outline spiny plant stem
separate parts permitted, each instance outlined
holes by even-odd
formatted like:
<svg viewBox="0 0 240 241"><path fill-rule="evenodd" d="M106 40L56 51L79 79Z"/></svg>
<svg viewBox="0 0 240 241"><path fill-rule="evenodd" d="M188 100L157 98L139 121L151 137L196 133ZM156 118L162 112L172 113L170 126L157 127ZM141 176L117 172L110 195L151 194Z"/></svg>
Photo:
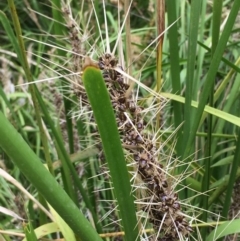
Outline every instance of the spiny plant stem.
<svg viewBox="0 0 240 241"><path fill-rule="evenodd" d="M103 73L103 77L108 88L110 97L115 111L117 121L123 144L128 152L132 155L138 173L147 191L145 189L144 203L142 206L142 211L148 213L149 219L157 233L157 240L167 239L168 240L177 240L189 235L191 229L181 210L180 204L177 193L174 192L171 182L168 181L167 175L163 169L163 165L158 162L158 153L156 149L156 143L144 133L145 123L142 116L142 107L137 106L133 99L133 94L126 98L125 93L130 86L124 82L124 76L117 71L118 67L121 69L116 58L110 54L107 53L99 58L99 66Z"/></svg>

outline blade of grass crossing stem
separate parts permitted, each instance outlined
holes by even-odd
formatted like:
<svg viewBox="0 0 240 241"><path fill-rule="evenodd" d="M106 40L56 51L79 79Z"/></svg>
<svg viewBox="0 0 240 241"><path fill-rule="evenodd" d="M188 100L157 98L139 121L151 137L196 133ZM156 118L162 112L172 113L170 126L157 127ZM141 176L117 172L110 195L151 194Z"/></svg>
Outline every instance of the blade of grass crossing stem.
<svg viewBox="0 0 240 241"><path fill-rule="evenodd" d="M230 12L229 16L222 33L220 39L213 56L205 82L206 83L203 88L202 93L200 97L199 105L193 122L191 128L191 134L187 140L185 147L184 151L183 158L189 155L191 148L191 144L194 140L198 127L203 111L208 99L211 88L209 88L214 82L217 71L228 40L230 35L237 16L240 8L240 1L238 0L234 0L234 2Z"/></svg>
<svg viewBox="0 0 240 241"><path fill-rule="evenodd" d="M228 113L224 111L214 108L210 107L206 105L204 111L215 116L227 121L229 121L228 122L240 127L240 117L238 117L234 115ZM184 103L185 101L185 99L181 96L173 95L172 93L168 93L162 92L161 95L167 98L178 101L179 102ZM192 107L198 108L199 105L198 102L192 101Z"/></svg>
<svg viewBox="0 0 240 241"><path fill-rule="evenodd" d="M68 141L70 153L74 153L74 143L73 128L72 119L70 115L69 114L71 111L71 107L72 103L70 95L70 91L64 91L63 99L64 105L66 124L67 131L68 137ZM53 0L52 2L51 0L52 6L52 16L55 21L54 24L54 34L57 36L64 36L64 32L65 28L64 24L63 14L61 11L62 8L60 0ZM61 88L64 90L69 90L69 82L64 80L61 80ZM61 56L65 58L66 54L65 51L61 50L62 49L57 49L57 52L59 57ZM56 45L60 44L57 37L56 41Z"/></svg>
<svg viewBox="0 0 240 241"><path fill-rule="evenodd" d="M101 138L105 156L108 164L114 189L115 194L120 212L120 216L125 233L125 240L132 241L137 240L138 235L136 214L132 195L131 194L131 187L128 173L122 148L117 126L109 95L107 90L100 70L92 63L90 59L86 59L86 64L83 73L83 82L91 105Z"/></svg>
<svg viewBox="0 0 240 241"><path fill-rule="evenodd" d="M26 177L37 189L44 197L49 203L68 224L79 238L83 241L100 241L102 240L94 229L70 198L57 182L52 175L48 172L39 159L31 149L5 117L0 111L0 145L7 155L11 158L14 163Z"/></svg>
<svg viewBox="0 0 240 241"><path fill-rule="evenodd" d="M183 135L182 150L184 151L186 148L185 144L189 138L189 136L195 135L192 131L192 129L190 128L193 121L192 118L193 114L195 111L191 106L192 97L195 66L196 56L197 42L198 32L199 22L199 18L201 11L202 0L195 0L191 2L191 10L190 23L189 38L187 62L187 72L185 100L184 111L184 125L183 129L184 129ZM189 143L189 147L188 147L191 151L193 144L194 143ZM184 168L183 166L179 171L182 172ZM183 153L181 154L182 158L184 158Z"/></svg>
<svg viewBox="0 0 240 241"><path fill-rule="evenodd" d="M181 92L180 75L180 65L178 41L178 29L177 24L174 24L168 31L169 39L169 43L170 65L171 76L172 88L172 93L174 94L178 94L178 96ZM168 0L166 2L168 21L168 25L170 25L174 22L175 22L177 18L176 13L176 4L177 4L175 0ZM175 101L173 101L173 105L174 121L175 128L177 128L181 125L182 121L182 104ZM178 141L176 146L177 154L179 157L181 152L182 134L182 126L177 133L177 137Z"/></svg>

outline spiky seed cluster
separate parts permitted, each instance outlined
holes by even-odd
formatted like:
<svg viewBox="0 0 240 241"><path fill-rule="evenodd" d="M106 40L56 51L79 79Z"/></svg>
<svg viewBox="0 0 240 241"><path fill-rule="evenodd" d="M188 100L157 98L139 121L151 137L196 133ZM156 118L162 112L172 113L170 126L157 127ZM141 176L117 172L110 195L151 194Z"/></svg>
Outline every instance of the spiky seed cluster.
<svg viewBox="0 0 240 241"><path fill-rule="evenodd" d="M75 72L79 72L81 68L81 62L83 51L84 51L83 46L83 42L81 38L79 36L79 31L78 26L73 18L71 14L71 10L69 6L65 5L62 10L64 18L68 28L69 32L69 36L71 43L73 55L73 69Z"/></svg>
<svg viewBox="0 0 240 241"><path fill-rule="evenodd" d="M80 31L78 25L72 16L71 10L70 6L66 5L65 4L62 10L65 21L68 28L69 38L72 48L72 55L73 59L71 63L71 69L73 73L77 73L81 72L82 68L82 62L83 58L82 57L85 53L86 52L84 48L84 41L86 40L80 33ZM81 97L82 102L84 102L87 106L88 104L87 97L85 91L82 86L81 79L80 81L79 76L78 74L73 76L73 82L74 82L73 86L73 90L76 95L80 97Z"/></svg>
<svg viewBox="0 0 240 241"><path fill-rule="evenodd" d="M103 76L109 91L112 104L115 110L117 121L122 139L123 145L127 147L132 155L137 165L138 173L147 189L147 195L145 199L146 204L143 210L148 213L154 229L159 233L158 240L166 241L177 240L181 237L187 237L191 231L191 229L182 212L180 203L178 199L178 195L173 190L167 179L167 175L163 170L163 166L158 162L156 154L156 147L152 140L149 140L144 132L145 123L144 123L142 115L142 108L136 105L131 96L126 99L126 92L130 85L124 83L124 77L114 69L117 67L118 62L115 57L108 53L99 58L99 67L102 71Z"/></svg>

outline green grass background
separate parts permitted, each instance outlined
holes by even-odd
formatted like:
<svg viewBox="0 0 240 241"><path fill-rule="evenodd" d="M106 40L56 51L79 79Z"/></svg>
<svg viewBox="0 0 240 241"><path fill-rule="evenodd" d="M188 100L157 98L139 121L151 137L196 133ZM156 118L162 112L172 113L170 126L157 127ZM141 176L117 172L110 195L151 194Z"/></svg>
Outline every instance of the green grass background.
<svg viewBox="0 0 240 241"><path fill-rule="evenodd" d="M47 202L59 213L51 220L41 210L37 209L32 201L21 193L17 187L1 177L0 205L24 217L26 222L19 221L12 222L13 217L1 212L0 229L7 231L20 229L28 240L34 240L34 235L29 238L27 233L41 235L42 226L50 232L48 238L55 239L59 226L67 241L71 239L71 231L64 231L68 224L78 240L102 240L98 234L114 232L137 226L132 198L129 194L129 206L124 204L105 218L100 219L115 206L97 200L115 200L121 193L122 184L128 189L130 183L129 177L125 176L125 184L117 176L113 182L114 194L110 188L112 184L101 173L101 169L96 157L98 140L91 134L91 125L86 125L87 114L83 114L81 118L72 118L72 113L83 113L77 99L72 90L71 77L73 66L72 47L69 40L69 30L65 21L61 1L16 1L0 2L0 43L1 84L0 89L0 139L1 167L21 184L47 208ZM171 159L178 159L176 167L170 170L171 175L181 179L178 185L180 199L189 204L184 209L191 219L194 230L192 240L215 240L229 234L239 232L239 218L231 215L238 200L238 192L235 185L240 175L239 163L240 149L239 137L240 114L239 38L240 21L239 12L240 4L239 0L230 1L218 0L209 1L205 0L180 1L166 0L165 28L174 23L164 34L161 63L162 83L160 94L165 100L155 102L165 107L161 110L160 123L156 123L156 114L151 109L158 94L139 88L139 105L149 109L145 116L153 135L159 131L161 144L167 142L159 153L159 160L166 164ZM146 48L157 36L156 11L156 1L134 1L130 13L130 26L122 31L122 42L125 62L131 61L131 75L143 84L156 91L158 82L157 78L156 43ZM87 39L83 44L83 54L91 57L96 60L106 50L106 36L104 24L104 14L102 1L94 1L95 13L90 2L71 1L71 10L79 28L79 37ZM124 20L124 5L109 0L105 2L110 48L114 46L119 32L118 11L120 15L120 25ZM131 241L137 237L137 229L133 233L126 231L125 239ZM45 79L50 81L17 87L20 84ZM3 240L17 240L15 235L2 234ZM109 165L113 180L119 167ZM123 229L112 222L122 218ZM131 213L132 217L127 224L123 217ZM114 143L119 141L118 136L114 135ZM102 105L91 108L99 111ZM94 97L95 90L93 86L90 91ZM53 220L58 226L50 225ZM19 202L14 201L16 197L20 198ZM10 92L14 85L16 90ZM101 28L97 28L97 20ZM222 222L226 222L221 226L217 226ZM131 55L128 46L132 49ZM109 237L105 240L114 240ZM65 222L60 219L59 214Z"/></svg>

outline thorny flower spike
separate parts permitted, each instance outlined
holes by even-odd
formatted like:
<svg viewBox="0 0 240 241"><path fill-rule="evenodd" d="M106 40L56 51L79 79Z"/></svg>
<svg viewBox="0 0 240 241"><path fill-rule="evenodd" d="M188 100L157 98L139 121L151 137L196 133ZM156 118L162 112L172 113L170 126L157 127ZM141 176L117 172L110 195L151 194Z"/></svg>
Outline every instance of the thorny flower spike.
<svg viewBox="0 0 240 241"><path fill-rule="evenodd" d="M142 207L143 211L148 213L149 219L157 233L159 233L157 240L166 241L172 241L179 240L179 238L187 237L192 230L185 218L185 217L181 210L181 206L177 195L168 181L166 173L163 171L163 167L157 160L155 143L144 134L144 130L145 124L142 115L142 108L136 105L131 95L126 99L126 92L129 87L129 85L124 82L124 77L114 69L117 67L121 68L118 64L118 62L115 57L107 53L100 57L98 63L99 67L102 71L103 77L108 88L112 104L115 111L117 121L122 140L122 144L127 147L131 147L127 149L132 155L137 167L137 171L143 183L147 189L145 200L146 205Z"/></svg>

